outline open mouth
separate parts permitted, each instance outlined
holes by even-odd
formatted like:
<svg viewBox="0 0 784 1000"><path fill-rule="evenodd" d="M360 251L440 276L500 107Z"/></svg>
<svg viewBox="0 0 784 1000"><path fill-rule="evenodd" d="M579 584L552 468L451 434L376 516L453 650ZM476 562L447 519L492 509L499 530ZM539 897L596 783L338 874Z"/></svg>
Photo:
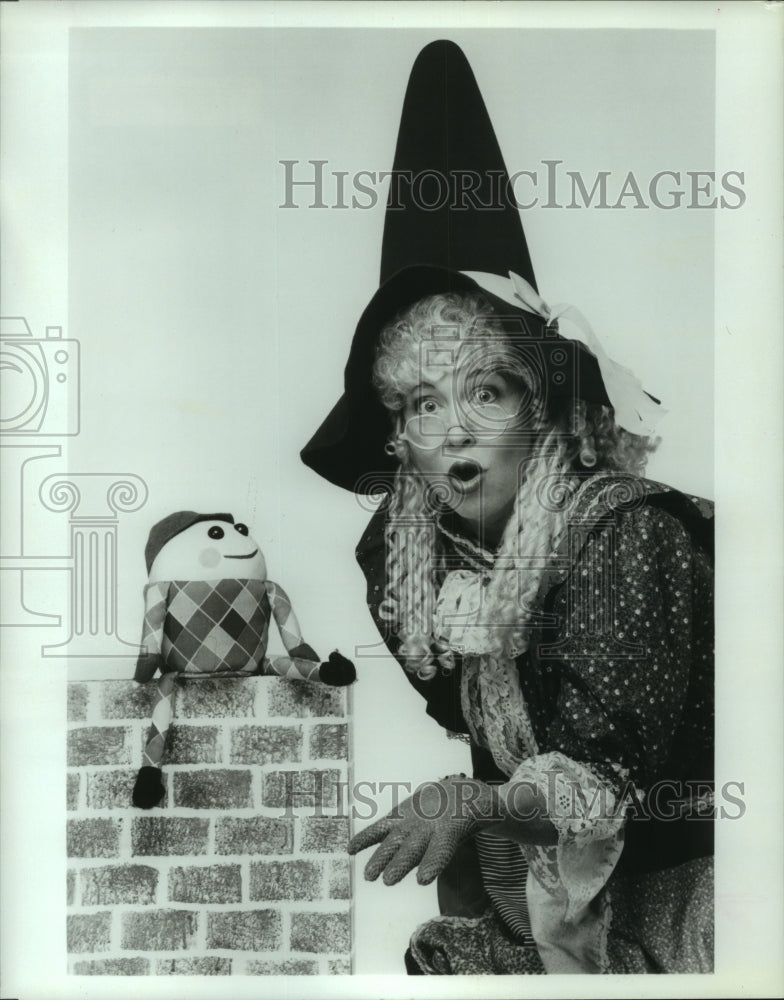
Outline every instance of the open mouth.
<svg viewBox="0 0 784 1000"><path fill-rule="evenodd" d="M245 555L227 555L223 558L238 559L249 559L253 557L258 553L258 549L253 550L255 551Z"/></svg>
<svg viewBox="0 0 784 1000"><path fill-rule="evenodd" d="M479 464L470 460L461 460L452 464L449 470L449 476L464 488L469 488L478 484L483 471Z"/></svg>

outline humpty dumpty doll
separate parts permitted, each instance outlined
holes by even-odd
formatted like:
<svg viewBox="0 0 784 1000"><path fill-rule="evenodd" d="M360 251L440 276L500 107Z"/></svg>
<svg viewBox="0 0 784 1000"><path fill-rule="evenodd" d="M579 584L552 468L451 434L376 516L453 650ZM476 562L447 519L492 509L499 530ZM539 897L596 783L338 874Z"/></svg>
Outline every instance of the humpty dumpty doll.
<svg viewBox="0 0 784 1000"><path fill-rule="evenodd" d="M338 686L350 684L357 678L353 664L335 650L325 663L303 639L289 599L282 586L268 579L264 557L245 524L235 523L231 513L203 514L184 510L170 515L152 527L144 553L149 577L144 593L145 605L141 651L137 663L134 680L145 683L161 671L150 733L133 793L134 805L148 809L160 802L165 793L160 766L171 719L177 677L247 676L257 674L269 674ZM270 618L275 618L287 656L267 657Z"/></svg>

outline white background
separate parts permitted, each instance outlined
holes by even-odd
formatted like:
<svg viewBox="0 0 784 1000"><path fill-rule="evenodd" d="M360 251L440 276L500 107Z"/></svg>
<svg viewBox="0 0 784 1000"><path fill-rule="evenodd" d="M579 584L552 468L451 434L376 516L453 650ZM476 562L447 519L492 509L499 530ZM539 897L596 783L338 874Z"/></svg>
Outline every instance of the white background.
<svg viewBox="0 0 784 1000"><path fill-rule="evenodd" d="M680 6L581 6L596 31L571 31L561 6L363 8L364 28L340 29L341 5L311 9L250 4L94 5L2 8L4 166L3 315L26 315L35 335L55 323L82 344L82 430L55 471L136 473L148 483L149 502L120 523L120 634L132 642L141 627L144 543L151 524L174 509L228 510L247 522L266 553L270 574L288 589L308 641L322 653L376 643L353 550L368 516L352 496L324 483L299 462L298 453L337 398L354 323L378 282L385 188L375 210L285 209L282 160L328 160L326 170L390 169L407 74L421 46L444 36L461 44L475 72L510 171L543 170L542 159L558 159L587 178L608 169L613 193L631 170L642 187L660 170L744 170L747 201L741 210L531 209L522 214L540 290L549 303L571 302L588 316L611 356L632 368L669 409L649 475L717 500L733 536L720 536L720 558L719 764L727 778L746 781L750 816L719 834L718 965L737 984L754 971L764 992L780 919L780 851L775 851L781 819L749 737L753 731L780 741L770 710L781 689L774 636L748 626L763 610L761 590L779 539L756 532L767 510L779 511L780 451L770 477L763 477L781 426L765 378L778 379L779 342L760 339L779 326L768 295L776 280L778 175L770 159L776 107L761 106L758 95L778 93L763 8ZM7 629L4 633L4 858L13 864L3 883L4 996L99 996L101 984L64 978L63 826L64 663L41 660L37 648L54 637ZM355 779L420 781L467 767L461 746L446 741L399 670L389 659L359 658L355 692ZM434 892L411 886L366 886L359 878L356 895L356 966L358 973L396 973L412 926L436 912ZM65 590L56 574L37 589L38 610L68 615ZM72 664L72 676L131 676L132 660L100 665ZM387 980L364 991L414 989L410 982ZM150 979L143 988L151 997L175 986ZM416 30L399 26L402 18L432 22ZM347 982L318 986L346 994ZM318 17L336 26L314 31Z"/></svg>

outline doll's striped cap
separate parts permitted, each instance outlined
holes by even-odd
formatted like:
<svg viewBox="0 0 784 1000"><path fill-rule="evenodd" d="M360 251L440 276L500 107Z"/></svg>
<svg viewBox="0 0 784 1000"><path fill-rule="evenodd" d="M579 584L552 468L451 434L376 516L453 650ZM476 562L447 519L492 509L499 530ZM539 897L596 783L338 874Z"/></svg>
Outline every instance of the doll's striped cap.
<svg viewBox="0 0 784 1000"><path fill-rule="evenodd" d="M150 531L145 550L145 561L148 574L156 557L165 544L171 539L194 524L204 521L211 521L215 520L224 521L230 524L234 524L233 514L224 513L201 514L194 511L186 510L172 513L155 524Z"/></svg>

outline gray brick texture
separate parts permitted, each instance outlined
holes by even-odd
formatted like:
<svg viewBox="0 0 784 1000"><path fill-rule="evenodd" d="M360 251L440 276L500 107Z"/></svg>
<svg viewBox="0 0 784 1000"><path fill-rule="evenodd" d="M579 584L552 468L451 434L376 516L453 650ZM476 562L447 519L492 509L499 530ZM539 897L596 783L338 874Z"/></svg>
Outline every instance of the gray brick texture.
<svg viewBox="0 0 784 1000"><path fill-rule="evenodd" d="M262 803L265 807L287 809L309 807L335 808L339 800L339 784L342 779L340 771L336 769L317 769L270 771L263 776Z"/></svg>
<svg viewBox="0 0 784 1000"><path fill-rule="evenodd" d="M250 900L315 900L320 898L323 872L321 865L312 861L300 860L282 861L254 862L250 869Z"/></svg>
<svg viewBox="0 0 784 1000"><path fill-rule="evenodd" d="M200 914L193 910L157 909L152 911L138 912L126 912L122 914L122 936L121 945L123 949L145 951L161 951L184 950L190 947L197 930Z"/></svg>
<svg viewBox="0 0 784 1000"><path fill-rule="evenodd" d="M271 717L285 717L342 716L346 714L346 695L344 689L328 687L310 682L285 679L281 679L268 690L268 710Z"/></svg>
<svg viewBox="0 0 784 1000"><path fill-rule="evenodd" d="M349 817L307 816L302 819L302 851L308 853L346 853L349 837Z"/></svg>
<svg viewBox="0 0 784 1000"><path fill-rule="evenodd" d="M133 785L138 771L130 769L119 769L87 771L86 776L86 799L88 808L95 809L127 809L131 806Z"/></svg>
<svg viewBox="0 0 784 1000"><path fill-rule="evenodd" d="M68 819L67 824L67 853L69 857L102 857L109 858L118 856L119 850L119 842L122 820L94 818Z"/></svg>
<svg viewBox="0 0 784 1000"><path fill-rule="evenodd" d="M132 844L131 851L133 855L165 856L174 855L188 856L205 854L207 850L210 820L191 817L147 816L134 819L131 831Z"/></svg>
<svg viewBox="0 0 784 1000"><path fill-rule="evenodd" d="M150 904L155 901L158 873L157 869L142 865L111 865L98 868L85 868L80 871L81 904L91 906L106 906L124 903L135 904Z"/></svg>
<svg viewBox="0 0 784 1000"><path fill-rule="evenodd" d="M174 806L198 809L223 809L246 808L253 805L251 790L252 778L250 770L204 769L196 771L173 772Z"/></svg>
<svg viewBox="0 0 784 1000"><path fill-rule="evenodd" d="M279 911L270 909L233 911L208 914L207 935L207 947L213 949L227 949L251 952L272 951L279 948L282 942L282 918Z"/></svg>
<svg viewBox="0 0 784 1000"><path fill-rule="evenodd" d="M133 958L119 958L95 960L83 960L75 962L73 968L74 975L125 976L145 976L150 974L150 963L148 959L139 957Z"/></svg>
<svg viewBox="0 0 784 1000"><path fill-rule="evenodd" d="M67 945L69 953L84 952L96 952L108 950L110 942L111 924L112 915L109 910L95 913L83 914L70 914L67 918Z"/></svg>
<svg viewBox="0 0 784 1000"><path fill-rule="evenodd" d="M70 730L68 734L68 743L67 754L69 766L81 766L91 764L126 764L131 763L130 728L121 726L89 726Z"/></svg>
<svg viewBox="0 0 784 1000"><path fill-rule="evenodd" d="M310 960L289 959L280 961L269 961L255 960L248 962L246 972L250 975L282 975L286 976L301 975L317 975L319 971L316 961Z"/></svg>
<svg viewBox="0 0 784 1000"><path fill-rule="evenodd" d="M69 772L66 779L66 807L68 811L73 811L78 808L80 785L81 787L81 776L79 773Z"/></svg>
<svg viewBox="0 0 784 1000"><path fill-rule="evenodd" d="M169 730L166 749L166 765L179 764L221 763L220 738L221 729L217 726L178 725L174 723ZM145 744L147 738L145 733L144 740Z"/></svg>
<svg viewBox="0 0 784 1000"><path fill-rule="evenodd" d="M318 724L313 726L310 737L309 750L311 758L316 759L322 758L326 759L345 760L348 756L348 726L344 723L338 724Z"/></svg>
<svg viewBox="0 0 784 1000"><path fill-rule="evenodd" d="M302 727L286 726L243 726L234 729L231 734L231 762L237 764L291 763L301 761L302 757Z"/></svg>
<svg viewBox="0 0 784 1000"><path fill-rule="evenodd" d="M291 933L291 949L295 951L315 953L325 953L346 952L350 950L350 922L348 913L309 913L301 912L292 914Z"/></svg>
<svg viewBox="0 0 784 1000"><path fill-rule="evenodd" d="M351 973L351 870L346 851L349 833L348 816L334 815L345 808L350 739L349 692L313 683L259 676L179 681L162 769L166 795L148 811L132 805L132 795L149 732L157 679L141 686L133 681L77 681L69 683L66 793L68 862L65 877L69 971L78 976L306 976Z"/></svg>
<svg viewBox="0 0 784 1000"><path fill-rule="evenodd" d="M241 870L239 864L218 864L220 865L174 867L169 871L168 882L168 898L174 902L201 904L208 903L236 903L242 900L242 885Z"/></svg>
<svg viewBox="0 0 784 1000"><path fill-rule="evenodd" d="M217 855L291 854L293 850L294 818L276 818L260 816L246 817L223 816L216 819L215 848Z"/></svg>
<svg viewBox="0 0 784 1000"><path fill-rule="evenodd" d="M155 972L159 975L229 975L232 971L232 960L224 957L203 957L201 958L190 958L158 960L155 965Z"/></svg>
<svg viewBox="0 0 784 1000"><path fill-rule="evenodd" d="M86 721L87 716L88 688L86 684L78 684L72 683L68 685L67 698L67 718L69 722L73 722Z"/></svg>

